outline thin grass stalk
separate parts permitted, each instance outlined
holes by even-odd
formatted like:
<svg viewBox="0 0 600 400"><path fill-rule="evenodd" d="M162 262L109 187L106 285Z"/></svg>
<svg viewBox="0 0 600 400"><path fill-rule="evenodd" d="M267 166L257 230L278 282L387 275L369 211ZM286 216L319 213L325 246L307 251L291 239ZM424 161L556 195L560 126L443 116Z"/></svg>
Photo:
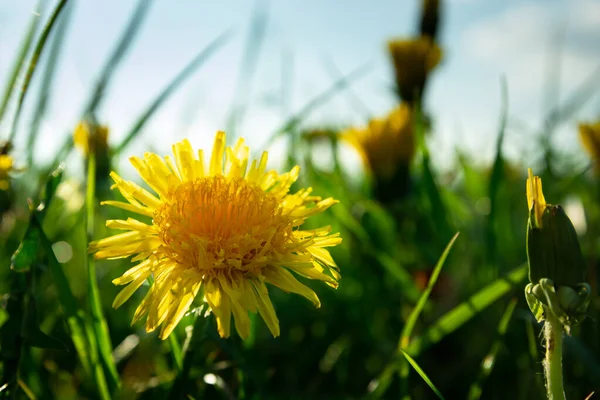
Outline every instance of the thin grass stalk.
<svg viewBox="0 0 600 400"><path fill-rule="evenodd" d="M194 71L205 63L209 59L211 55L224 45L231 35L231 31L228 30L221 34L210 43L182 70L175 77L161 92L153 102L148 107L137 120L133 126L125 136L125 138L119 145L115 147L113 155L118 155L134 140L151 117L168 98Z"/></svg>
<svg viewBox="0 0 600 400"><path fill-rule="evenodd" d="M117 46L111 55L102 71L101 75L97 83L92 96L84 112L84 116L94 113L104 96L107 87L112 77L114 72L122 60L139 29L152 3L152 0L140 0L126 28L121 37Z"/></svg>
<svg viewBox="0 0 600 400"><path fill-rule="evenodd" d="M108 326L104 317L96 277L95 258L90 254L87 259L88 298L92 321L93 328L97 341L98 348L101 361L108 374L108 381L112 393L119 385L119 377L112 355L112 346ZM92 238L94 233L96 174L96 166L95 153L94 149L90 149L88 156L87 172L86 214L87 244Z"/></svg>
<svg viewBox="0 0 600 400"><path fill-rule="evenodd" d="M50 88L55 77L56 67L58 63L60 52L63 47L63 43L66 36L66 32L69 20L72 13L72 5L66 9L65 14L58 26L53 38L48 59L44 71L41 83L40 92L33 116L33 121L31 125L30 132L27 141L27 165L33 165L33 156L35 143L38 135L41 122L47 111Z"/></svg>
<svg viewBox="0 0 600 400"><path fill-rule="evenodd" d="M33 42L34 36L40 21L40 11L34 12L27 29L27 32L24 40L19 50L19 52L11 71L0 106L0 122L3 117L10 99L15 88L17 79L20 71L25 62L26 57ZM44 0L39 0L35 8L36 10L40 10L41 5L44 4Z"/></svg>
<svg viewBox="0 0 600 400"><path fill-rule="evenodd" d="M398 342L397 353L399 355L407 349L410 343L410 338L419 317L426 304L444 265L448 255L459 235L458 231L450 241L446 247L437 263L429 280L428 284L408 318L402 331ZM400 380L401 392L405 399L411 399L408 390L408 378L410 370L408 359L404 357L399 358L398 372Z"/></svg>
<svg viewBox="0 0 600 400"><path fill-rule="evenodd" d="M9 134L9 142L13 141L15 136L22 109L30 83L38 66L38 62L47 42L49 36L68 0L61 0L57 5L44 28L40 37L38 40L27 68L17 105L13 119L11 130Z"/></svg>
<svg viewBox="0 0 600 400"><path fill-rule="evenodd" d="M370 63L366 63L336 81L326 89L306 103L300 110L285 121L282 125L269 136L262 147L266 147L285 134L292 131L307 117L314 111L331 99L335 95L347 88L356 80L365 76L370 70Z"/></svg>
<svg viewBox="0 0 600 400"><path fill-rule="evenodd" d="M168 339L171 349L173 360L178 373L183 370L183 360L181 347L175 335L172 332Z"/></svg>
<svg viewBox="0 0 600 400"><path fill-rule="evenodd" d="M266 28L268 21L268 0L263 0L256 3L256 5L250 26L250 30L244 51L236 86L235 94L229 114L226 131L231 133L226 139L231 142L234 141L237 135L237 127L241 125L245 116L252 87L252 82L254 78L258 64L261 49L264 43Z"/></svg>

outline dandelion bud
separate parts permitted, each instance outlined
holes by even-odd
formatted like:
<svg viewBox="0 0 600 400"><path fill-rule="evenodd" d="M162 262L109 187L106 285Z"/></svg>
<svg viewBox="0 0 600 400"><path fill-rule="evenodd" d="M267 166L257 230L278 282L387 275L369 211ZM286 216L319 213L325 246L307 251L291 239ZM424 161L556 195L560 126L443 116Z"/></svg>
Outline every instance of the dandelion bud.
<svg viewBox="0 0 600 400"><path fill-rule="evenodd" d="M571 286L584 281L585 264L574 227L561 206L547 205L544 210L541 219L536 222L535 209L530 214L527 233L527 251L529 263L529 278L532 283L536 283L543 278L550 278L559 286Z"/></svg>
<svg viewBox="0 0 600 400"><path fill-rule="evenodd" d="M585 281L585 263L578 240L577 234L570 220L561 206L546 203L542 190L542 185L540 177L534 177L530 168L527 183L527 195L529 210L529 217L527 231L527 253L529 265L529 279L531 283L526 290L527 299L532 311L538 320L543 320L545 313L550 312L555 314L568 332L569 327L583 320L588 306L590 293L589 286ZM542 307L544 312L540 313Z"/></svg>

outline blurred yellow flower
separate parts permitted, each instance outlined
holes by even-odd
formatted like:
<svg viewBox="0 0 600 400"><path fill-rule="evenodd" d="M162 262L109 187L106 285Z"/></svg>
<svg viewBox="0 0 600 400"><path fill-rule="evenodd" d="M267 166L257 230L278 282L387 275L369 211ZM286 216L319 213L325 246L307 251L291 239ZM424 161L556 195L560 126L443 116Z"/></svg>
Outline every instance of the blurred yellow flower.
<svg viewBox="0 0 600 400"><path fill-rule="evenodd" d="M0 154L0 190L7 190L9 187L9 174L13 169L13 158L6 154Z"/></svg>
<svg viewBox="0 0 600 400"><path fill-rule="evenodd" d="M80 148L85 155L89 155L90 149L98 151L106 152L108 148L108 138L109 130L107 126L99 125L93 125L86 121L81 121L76 127L73 134L73 138L75 146Z"/></svg>
<svg viewBox="0 0 600 400"><path fill-rule="evenodd" d="M174 159L146 152L143 159L133 157L129 159L143 179L158 195L153 194L132 182L124 180L115 173L110 173L116 187L128 202L108 201L102 202L153 219L150 225L136 219L107 221L107 227L128 231L90 244L90 251L98 258L116 259L134 256L131 261L139 263L113 282L118 285L127 285L115 298L113 306L118 308L153 274L154 282L132 318L134 323L147 315L146 330L150 332L162 324L160 338L166 339L190 307L202 286L204 299L216 317L219 333L223 337L230 336L230 322L232 313L238 334L245 339L251 334L248 312L258 312L274 336L280 335L279 323L265 284L269 283L285 291L302 295L319 307L320 303L316 293L296 279L295 274L311 279L320 280L335 288L340 277L335 263L326 248L341 243L340 234L331 234L329 226L311 230L300 230L301 225L310 217L321 212L338 202L331 198L323 199L311 195L311 188L289 193L290 187L298 178L299 166L281 175L272 170L266 171L267 153L249 163L249 149L240 138L234 147L225 147L225 132L217 132L208 169L205 169L203 150L196 156L189 142L185 140L173 146Z"/></svg>
<svg viewBox="0 0 600 400"><path fill-rule="evenodd" d="M541 178L537 176L533 176L532 170L528 168L528 177L526 185L526 193L528 205L528 209L531 213L533 207L533 210L536 221L537 226L541 226L542 217L547 205L544 196L542 189L542 183Z"/></svg>
<svg viewBox="0 0 600 400"><path fill-rule="evenodd" d="M393 62L396 82L399 94L403 100L412 103L421 98L427 78L430 73L441 61L442 51L433 40L427 37L420 37L420 38L404 40L393 40L388 43L388 49Z"/></svg>
<svg viewBox="0 0 600 400"><path fill-rule="evenodd" d="M579 124L579 136L584 148L590 156L595 162L595 168L597 172L600 172L600 164L598 163L600 159L600 122L597 122L593 124L584 124L586 123Z"/></svg>
<svg viewBox="0 0 600 400"><path fill-rule="evenodd" d="M387 180L391 179L396 172L399 165L409 165L415 153L415 142L413 124L413 113L411 107L405 103L392 110L385 118L372 119L365 128L352 128L342 133L342 138L355 147L360 154L365 164L375 176Z"/></svg>

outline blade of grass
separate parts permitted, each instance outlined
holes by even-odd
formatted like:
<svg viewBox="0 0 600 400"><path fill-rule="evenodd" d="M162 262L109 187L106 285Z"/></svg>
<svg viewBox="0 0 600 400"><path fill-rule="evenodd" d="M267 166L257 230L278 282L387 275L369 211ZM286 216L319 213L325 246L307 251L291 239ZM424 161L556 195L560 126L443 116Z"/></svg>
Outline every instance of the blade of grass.
<svg viewBox="0 0 600 400"><path fill-rule="evenodd" d="M439 259L432 273L425 291L421 295L415 307L410 314L401 333L397 347L397 353L399 353L408 347L411 336L419 316L428 300L430 294L439 276L447 258L455 242L459 235L458 231L449 242ZM399 369L399 374L401 385L401 391L405 396L408 392L408 381L409 369L406 363L401 362Z"/></svg>
<svg viewBox="0 0 600 400"><path fill-rule="evenodd" d="M473 383L469 391L468 400L476 400L481 397L483 385L492 372L499 352L503 344L504 337L508 327L511 318L517 303L517 299L513 298L509 303L499 322L496 337L488 353L482 361L479 374L477 378Z"/></svg>
<svg viewBox="0 0 600 400"><path fill-rule="evenodd" d="M439 399L444 400L444 398L440 391L437 389L431 380L413 358L410 357L405 351L401 349L401 353L415 370L438 397Z"/></svg>
<svg viewBox="0 0 600 400"><path fill-rule="evenodd" d="M84 110L82 118L92 118L94 112L100 103L111 78L129 47L132 42L135 35L139 29L153 0L140 0L136 9L117 46L111 56L108 60L94 89L87 106ZM63 144L50 165L50 170L59 164L61 160L65 159L73 148L73 142L72 131L69 131Z"/></svg>
<svg viewBox="0 0 600 400"><path fill-rule="evenodd" d="M10 99L15 88L17 79L33 42L33 40L41 19L41 6L46 2L43 0L39 0L35 8L36 11L32 12L32 16L28 25L25 38L22 43L14 63L6 85L2 101L0 104L0 121L2 121L5 112Z"/></svg>
<svg viewBox="0 0 600 400"><path fill-rule="evenodd" d="M501 81L501 109L499 130L496 145L496 155L492 169L489 183L488 196L490 200L490 211L488 217L486 233L487 239L487 249L486 256L488 256L488 263L496 267L496 224L495 226L498 198L498 192L504 176L504 159L502 155L502 149L505 135L505 131L508 112L508 91L506 79L504 77ZM495 267L494 269L497 277L498 272Z"/></svg>
<svg viewBox="0 0 600 400"><path fill-rule="evenodd" d="M291 112L291 104L293 91L294 61L294 53L290 50L283 50L281 58L281 86L280 90L281 102L281 110L283 118L288 118Z"/></svg>
<svg viewBox="0 0 600 400"><path fill-rule="evenodd" d="M227 139L231 144L234 141L238 125L242 124L244 119L252 87L252 83L257 67L261 49L263 47L266 29L268 21L268 0L257 1L255 7L250 25L250 30L243 55L233 100L229 113L227 125L227 130L228 134Z"/></svg>
<svg viewBox="0 0 600 400"><path fill-rule="evenodd" d="M111 56L108 60L92 93L93 94L85 110L84 115L90 115L94 113L103 98L107 87L113 75L130 46L139 30L146 15L151 5L153 0L139 0L136 8L116 47Z"/></svg>
<svg viewBox="0 0 600 400"><path fill-rule="evenodd" d="M108 328L102 309L97 279L95 260L92 254L88 254L87 261L88 298L93 328L97 342L99 354L102 364L106 370L108 377L108 384L110 392L114 392L119 386L119 377L112 355L112 345ZM95 153L92 149L88 154L87 175L86 208L86 215L87 245L93 239L94 233L95 207L96 171Z"/></svg>
<svg viewBox="0 0 600 400"><path fill-rule="evenodd" d="M452 238L441 255L432 273L425 291L421 295L415 307L410 314L402 331L398 344L397 350L399 351L408 347L412 332L421 313L435 285L447 258L453 246L459 235L458 231Z"/></svg>
<svg viewBox="0 0 600 400"><path fill-rule="evenodd" d="M504 277L496 280L473 295L466 301L460 304L439 318L438 321L413 340L407 349L410 354L417 355L430 346L438 342L447 335L453 332L473 317L510 291L527 277L527 265L523 264L509 273Z"/></svg>
<svg viewBox="0 0 600 400"><path fill-rule="evenodd" d="M416 356L433 344L437 343L447 335L453 332L467 322L473 317L511 290L527 277L528 269L527 264L523 264L509 273L504 278L500 278L491 283L473 295L466 301L460 304L439 318L433 325L426 329L423 333L412 340L406 349L408 353ZM370 398L377 399L381 398L388 389L399 361L396 356L371 383Z"/></svg>
<svg viewBox="0 0 600 400"><path fill-rule="evenodd" d="M55 34L53 35L48 60L45 66L40 88L37 104L33 114L33 118L27 142L27 165L33 165L33 156L34 148L41 122L45 115L47 110L49 96L51 85L54 80L56 68L60 54L66 35L65 35L72 11L73 6L67 6L63 17L58 23Z"/></svg>
<svg viewBox="0 0 600 400"><path fill-rule="evenodd" d="M105 372L101 362L99 359L98 348L98 343L93 325L87 318L84 322L85 333L90 347L90 359L94 378L97 383L98 393L101 399L106 400L111 398Z"/></svg>
<svg viewBox="0 0 600 400"><path fill-rule="evenodd" d="M292 130L315 110L317 109L328 101L334 96L350 86L351 83L365 76L370 69L370 63L366 63L345 76L344 76L337 80L329 87L305 104L296 114L291 117L279 128L272 134L268 138L265 143L261 148L265 148L271 143L286 133Z"/></svg>
<svg viewBox="0 0 600 400"><path fill-rule="evenodd" d="M192 73L200 67L221 47L225 44L231 35L231 31L226 31L217 37L196 56L160 93L157 97L142 114L126 135L124 140L114 150L114 154L119 154L139 133L151 117L157 110L168 98L186 79L190 77Z"/></svg>
<svg viewBox="0 0 600 400"><path fill-rule="evenodd" d="M175 335L172 333L168 338L174 362L177 372L181 372L183 369L183 360L181 347Z"/></svg>
<svg viewBox="0 0 600 400"><path fill-rule="evenodd" d="M556 128L558 124L567 120L599 90L598 81L600 77L600 66L598 66L570 95L567 100L553 109L547 114L545 128Z"/></svg>
<svg viewBox="0 0 600 400"><path fill-rule="evenodd" d="M354 108L355 111L361 115L364 116L365 120L369 120L373 114L366 105L360 98L351 88L347 88L347 97L349 105ZM332 79L340 79L343 75L337 66L331 58L325 58L323 61L325 69L326 69Z"/></svg>
<svg viewBox="0 0 600 400"><path fill-rule="evenodd" d="M37 68L39 59L45 47L45 45L49 36L68 0L60 0L50 17L43 30L37 42L27 68L23 83L21 89L12 123L11 130L9 134L9 142L12 142L15 136L23 105L31 81Z"/></svg>
<svg viewBox="0 0 600 400"><path fill-rule="evenodd" d="M424 199L424 203L429 205L428 213L435 224L436 229L439 231L439 237L447 237L453 233L449 225L446 206L442 198L442 194L432 169L429 151L425 138L425 134L423 114L421 109L418 105L414 110L415 116L414 128L417 141L417 147L420 151L422 155L421 160L421 173L422 185L417 186L423 190L421 194Z"/></svg>

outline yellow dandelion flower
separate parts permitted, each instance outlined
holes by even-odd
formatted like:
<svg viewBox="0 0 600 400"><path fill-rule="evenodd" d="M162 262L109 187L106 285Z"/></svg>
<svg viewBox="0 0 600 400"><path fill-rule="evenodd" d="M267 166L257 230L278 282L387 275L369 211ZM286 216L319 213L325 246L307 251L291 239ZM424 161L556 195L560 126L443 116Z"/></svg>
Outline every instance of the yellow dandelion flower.
<svg viewBox="0 0 600 400"><path fill-rule="evenodd" d="M173 146L174 159L146 152L143 159L135 157L129 159L144 181L155 191L156 195L112 172L113 187L119 190L128 202L108 201L102 202L153 219L150 225L134 218L107 221L107 227L128 231L90 244L90 250L97 258L117 259L131 256L135 266L113 281L116 285L127 285L115 298L113 306L118 308L152 275L155 281L134 314L133 323L146 316L146 330L150 332L162 324L160 338L166 339L190 307L202 287L206 302L216 317L219 333L223 337L229 337L232 313L237 331L243 339L250 335L249 312L259 312L274 337L279 335L279 323L267 289L266 282L285 291L302 295L319 307L320 303L315 292L298 281L295 275L322 281L335 288L340 276L327 248L341 243L340 234L330 234L330 227L301 231L300 226L311 216L322 212L338 201L331 198L323 199L311 195L311 188L289 193L290 187L298 178L299 166L284 174L266 170L267 152L258 160L249 161L249 149L240 138L234 147L225 147L225 132L217 132L208 168L205 170L203 150L196 155L187 139Z"/></svg>
<svg viewBox="0 0 600 400"><path fill-rule="evenodd" d="M579 124L579 134L581 142L584 148L591 158L596 162L595 167L597 172L600 173L600 165L598 162L600 159L600 122L597 122L593 124L584 124L586 123Z"/></svg>
<svg viewBox="0 0 600 400"><path fill-rule="evenodd" d="M391 56L395 72L395 77L398 91L402 99L411 103L421 98L426 81L430 73L441 61L442 51L433 40L427 37L420 37L420 38L404 40L395 40L388 42L388 49Z"/></svg>
<svg viewBox="0 0 600 400"><path fill-rule="evenodd" d="M10 155L4 154L0 154L0 190L8 190L9 186L9 173L13 171L14 167L13 166L13 159Z"/></svg>
<svg viewBox="0 0 600 400"><path fill-rule="evenodd" d="M542 217L547 205L544 196L542 189L542 183L541 178L537 176L533 176L532 170L528 168L528 177L526 185L526 193L529 212L533 211L536 221L535 221L537 226L541 226Z"/></svg>
<svg viewBox="0 0 600 400"><path fill-rule="evenodd" d="M369 121L368 126L361 128L351 128L342 134L342 138L355 147L361 156L364 163L375 176L387 181L393 177L399 165L409 165L415 153L415 142L413 124L413 113L409 105L403 103L392 111L384 118L380 118Z"/></svg>
<svg viewBox="0 0 600 400"><path fill-rule="evenodd" d="M86 121L81 121L76 127L73 134L73 138L75 146L80 148L85 155L89 155L90 149L97 151L106 152L108 148L108 138L109 130L107 126L99 125L93 125Z"/></svg>

